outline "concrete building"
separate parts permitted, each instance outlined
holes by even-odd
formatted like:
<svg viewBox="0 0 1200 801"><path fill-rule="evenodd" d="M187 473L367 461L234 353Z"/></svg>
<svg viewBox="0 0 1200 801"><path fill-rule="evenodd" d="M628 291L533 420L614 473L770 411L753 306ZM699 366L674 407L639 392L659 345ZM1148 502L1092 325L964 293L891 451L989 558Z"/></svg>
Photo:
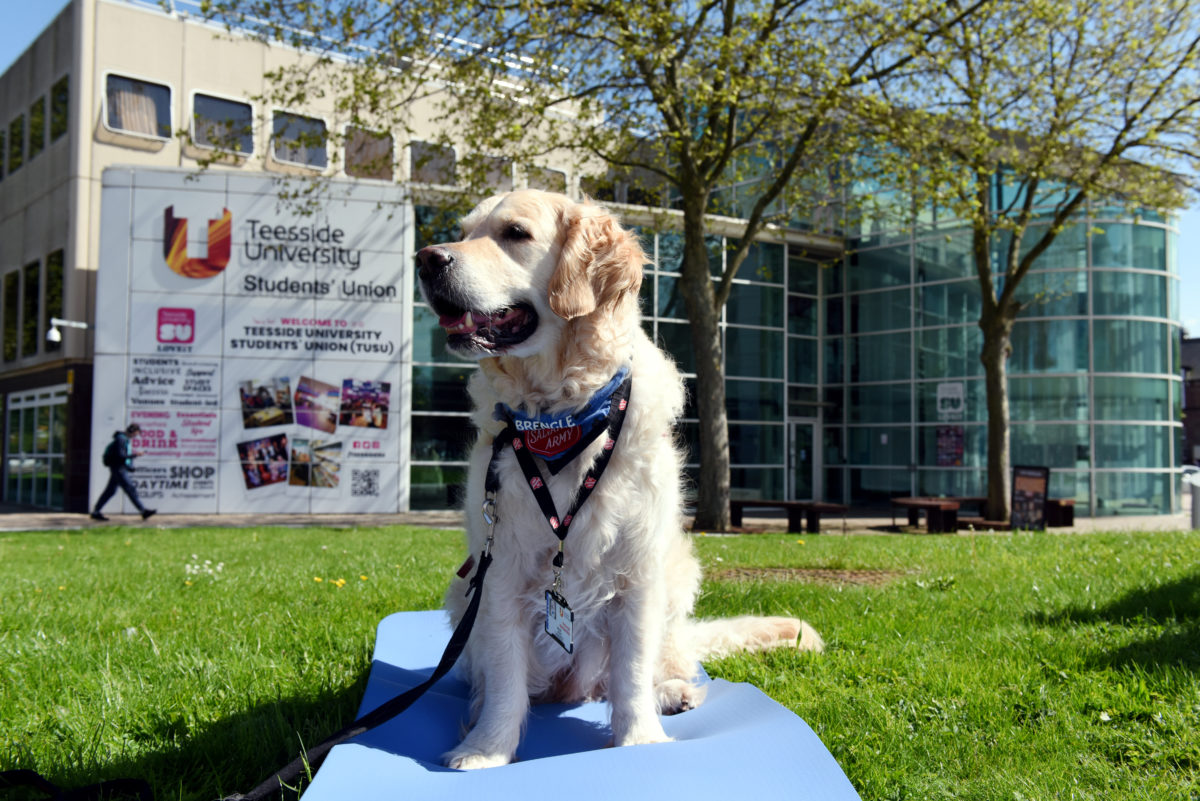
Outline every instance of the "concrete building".
<svg viewBox="0 0 1200 801"><path fill-rule="evenodd" d="M414 296L409 255L422 244L416 223L432 219L437 188L452 187L455 152L346 129L327 99L302 108L263 108L264 72L302 57L293 51L240 39L183 14L124 0L74 0L0 79L0 333L0 394L4 395L5 501L83 511L98 491L99 452L110 430L93 430L93 408L131 413L145 400L129 389L133 359L143 339L130 316L151 294L185 296L186 282L113 293L116 252L103 242L114 204L199 167L212 153L213 131L223 131L239 152L212 165L202 181L225 182L211 192L244 200L274 179L316 174L334 177L337 197L384 197L400 209L391 224L400 313L393 377L356 380L344 369L317 382L356 396L382 391L390 404L387 448L394 448L395 502L399 508L443 508L455 502L470 438L463 388L472 367L446 355L435 316ZM954 223L913 215L915 221L897 228L799 224L779 241L757 244L742 272L723 319L735 494L770 498L816 498L865 504L896 495L982 495L986 454L978 288L969 260L969 243ZM1063 233L1025 284L1034 302L1017 323L1009 368L1012 409L1012 462L1051 467L1051 495L1075 498L1082 514L1167 512L1180 509L1179 467L1184 463L1177 240L1172 220L1095 203L1080 224ZM213 488L212 512L227 507L226 490L249 504L275 491L246 467L279 447L250 437L249 408L236 405L240 387L294 399L312 363L285 376L228 374L210 443L186 458L232 471L229 488ZM621 208L655 258L642 284L645 325L687 372L691 369L686 320L676 287L683 236L628 205ZM353 449L339 422L321 439L290 417L276 417L278 436L289 436L287 485L299 461ZM537 185L576 193L583 177L553 163L534 176L500 163L497 187ZM249 211L236 211L226 284L245 269ZM220 315L226 326L205 357L225 366L233 358L227 318L238 302L227 293ZM711 256L720 265L738 220L721 218L712 225ZM300 133L344 132L346 147L306 146ZM52 317L87 323L88 330L61 327L61 343L47 341ZM177 453L165 446L146 460L165 477ZM187 254L205 252L197 207ZM154 304L157 313L208 308L201 303ZM316 487L299 490L313 511L321 508ZM342 296L346 319L369 307ZM696 459L694 416L682 425ZM163 225L164 200L152 224L126 220L127 227ZM243 288L237 293L261 300L271 293ZM170 313L160 324L185 325Z"/></svg>

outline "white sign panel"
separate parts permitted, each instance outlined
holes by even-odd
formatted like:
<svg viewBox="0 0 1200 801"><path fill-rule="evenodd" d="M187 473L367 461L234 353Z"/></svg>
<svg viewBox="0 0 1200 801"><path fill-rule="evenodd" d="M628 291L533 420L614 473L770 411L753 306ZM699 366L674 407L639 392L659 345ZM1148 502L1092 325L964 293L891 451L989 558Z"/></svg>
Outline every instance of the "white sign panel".
<svg viewBox="0 0 1200 801"><path fill-rule="evenodd" d="M936 385L936 399L938 420L944 422L961 421L965 419L965 410L966 398L964 382L941 382Z"/></svg>
<svg viewBox="0 0 1200 801"><path fill-rule="evenodd" d="M411 300L406 213L400 188L333 183L316 213L306 215L281 203L274 177L118 168L105 172L103 193L93 425L92 502L109 478L100 458L112 432L136 421L142 428L133 448L142 452L133 477L145 504L164 512L393 512L401 510L403 416L400 411L405 311ZM119 494L126 513L133 507Z"/></svg>

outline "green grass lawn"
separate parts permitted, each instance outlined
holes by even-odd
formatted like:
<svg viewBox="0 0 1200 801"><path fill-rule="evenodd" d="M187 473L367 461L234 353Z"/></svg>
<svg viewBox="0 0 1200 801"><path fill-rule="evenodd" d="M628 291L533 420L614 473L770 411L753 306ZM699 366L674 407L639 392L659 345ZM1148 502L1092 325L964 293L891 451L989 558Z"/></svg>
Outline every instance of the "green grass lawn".
<svg viewBox="0 0 1200 801"><path fill-rule="evenodd" d="M1183 533L981 535L977 537L791 535L696 538L707 576L699 614L788 613L806 617L826 637L827 653L817 656L783 652L730 658L706 665L712 675L753 683L803 717L824 740L864 799L1196 799L1200 790L1200 535ZM436 608L447 577L462 561L459 533L396 528L262 530L107 528L82 532L4 533L0 544L0 769L32 768L67 786L127 775L148 778L160 799L210 799L254 786L267 773L353 718L363 690L378 619L396 610Z"/></svg>

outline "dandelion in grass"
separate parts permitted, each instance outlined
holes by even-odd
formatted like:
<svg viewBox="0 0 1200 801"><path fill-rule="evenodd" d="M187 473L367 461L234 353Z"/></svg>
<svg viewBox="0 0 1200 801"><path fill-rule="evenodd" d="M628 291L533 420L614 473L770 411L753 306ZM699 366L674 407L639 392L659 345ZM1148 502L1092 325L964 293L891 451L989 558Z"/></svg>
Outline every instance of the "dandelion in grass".
<svg viewBox="0 0 1200 801"><path fill-rule="evenodd" d="M321 583L323 582L323 578L318 576L314 576L313 578L316 583Z"/></svg>
<svg viewBox="0 0 1200 801"><path fill-rule="evenodd" d="M215 581L219 579L224 569L224 562L219 562L215 563L209 559L201 560L197 554L191 554L191 561L185 564L185 575L199 579L207 576L211 581ZM189 580L185 578L185 582L190 586Z"/></svg>
<svg viewBox="0 0 1200 801"><path fill-rule="evenodd" d="M360 580L364 581L368 581L368 576L364 574L359 576Z"/></svg>

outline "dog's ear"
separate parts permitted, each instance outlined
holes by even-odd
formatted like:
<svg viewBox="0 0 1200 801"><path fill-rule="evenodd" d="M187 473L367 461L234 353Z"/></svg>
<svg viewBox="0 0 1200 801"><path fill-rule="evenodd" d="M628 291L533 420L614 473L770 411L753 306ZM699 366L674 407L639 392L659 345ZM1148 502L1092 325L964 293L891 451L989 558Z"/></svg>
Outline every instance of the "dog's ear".
<svg viewBox="0 0 1200 801"><path fill-rule="evenodd" d="M620 226L610 214L591 204L578 204L562 213L566 234L558 264L549 284L549 304L554 313L566 320L588 315L596 310L616 303L631 294L635 297L640 288L646 257L635 236Z"/></svg>

